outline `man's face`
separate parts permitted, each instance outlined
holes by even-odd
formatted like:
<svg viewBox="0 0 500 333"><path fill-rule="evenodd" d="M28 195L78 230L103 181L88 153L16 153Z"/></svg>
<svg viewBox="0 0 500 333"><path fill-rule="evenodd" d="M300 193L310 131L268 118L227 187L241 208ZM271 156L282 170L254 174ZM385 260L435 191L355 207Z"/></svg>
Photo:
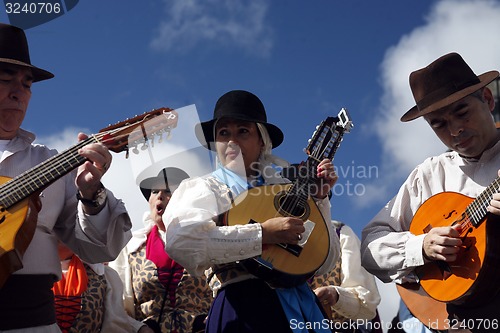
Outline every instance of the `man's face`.
<svg viewBox="0 0 500 333"><path fill-rule="evenodd" d="M0 139L11 139L15 136L23 121L31 96L31 87L33 80L30 68L2 63L0 66Z"/></svg>
<svg viewBox="0 0 500 333"><path fill-rule="evenodd" d="M494 108L494 100L490 90L486 88L474 94L466 97L440 110L427 114L424 117L439 138L448 148L457 152L462 156L467 157L480 157L484 151L494 145L498 139L497 131L491 113Z"/></svg>

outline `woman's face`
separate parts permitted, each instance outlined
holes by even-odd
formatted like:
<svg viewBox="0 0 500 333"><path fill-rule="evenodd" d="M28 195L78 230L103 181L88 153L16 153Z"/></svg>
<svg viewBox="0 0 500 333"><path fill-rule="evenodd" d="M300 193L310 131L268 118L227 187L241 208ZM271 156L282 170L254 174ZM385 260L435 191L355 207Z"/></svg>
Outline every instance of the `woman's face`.
<svg viewBox="0 0 500 333"><path fill-rule="evenodd" d="M149 197L150 215L151 219L154 221L160 230L165 231L165 226L162 219L162 216L169 201L170 201L172 194L169 188L166 188L164 181L160 180L154 183Z"/></svg>
<svg viewBox="0 0 500 333"><path fill-rule="evenodd" d="M223 166L239 174L247 177L251 175L256 175L257 169L251 165L257 162L264 144L257 127L256 123L228 118L223 118L216 123L215 133L216 149L219 159Z"/></svg>

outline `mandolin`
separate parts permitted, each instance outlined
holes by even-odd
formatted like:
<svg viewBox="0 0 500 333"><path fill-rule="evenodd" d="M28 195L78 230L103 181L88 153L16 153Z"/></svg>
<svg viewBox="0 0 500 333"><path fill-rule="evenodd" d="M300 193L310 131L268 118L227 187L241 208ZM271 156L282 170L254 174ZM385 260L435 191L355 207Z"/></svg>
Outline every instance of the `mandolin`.
<svg viewBox="0 0 500 333"><path fill-rule="evenodd" d="M101 143L107 146L109 150L116 152L127 151L131 145L147 144L152 136L170 132L171 129L176 127L178 119L178 113L174 110L167 108L160 108L107 127L77 144L37 165L14 178L0 177L0 289L10 275L23 267L22 258L34 235L37 223L38 211L42 208L38 195L43 189L81 165L87 160L78 153L79 149L91 143Z"/></svg>
<svg viewBox="0 0 500 333"><path fill-rule="evenodd" d="M462 245L456 261L452 262L436 261L429 262L415 269L420 283L404 284L397 287L402 299L410 310L417 318L421 317L435 320L442 317L442 312L447 304L475 306L488 302L500 289L497 278L500 273L500 244L499 240L500 232L500 221L498 217L487 212L487 207L493 196L500 187L500 178L496 178L476 199L454 192L442 192L430 197L419 208L414 216L410 225L410 232L416 235L420 235L429 232L433 227L453 226L458 225L462 241ZM415 302L416 297L422 301Z"/></svg>
<svg viewBox="0 0 500 333"><path fill-rule="evenodd" d="M249 189L235 198L231 209L223 215L223 224L230 226L239 224L256 223L262 223L271 218L279 216L293 216L303 219L306 231L302 234L302 238L297 245L281 243L264 245L260 256L241 261L249 272L263 279L273 287L292 287L304 282L314 274L321 266L328 256L330 245L328 226L321 213L310 194L314 191L317 164L325 158L333 160L334 155L342 140L344 133L349 132L353 125L346 110L342 108L337 117L328 117L318 126L305 151L308 156L307 160L300 165L297 177L291 184L265 185Z"/></svg>

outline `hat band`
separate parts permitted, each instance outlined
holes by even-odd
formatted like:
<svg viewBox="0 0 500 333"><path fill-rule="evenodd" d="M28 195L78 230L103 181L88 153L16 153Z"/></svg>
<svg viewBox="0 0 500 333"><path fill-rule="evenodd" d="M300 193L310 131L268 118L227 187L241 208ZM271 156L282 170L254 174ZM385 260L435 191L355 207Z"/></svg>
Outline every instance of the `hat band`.
<svg viewBox="0 0 500 333"><path fill-rule="evenodd" d="M480 83L480 80L476 77L469 81L459 84L452 82L441 88L430 93L425 96L419 101L416 104L420 112L425 109L431 105L457 92L466 88L474 85Z"/></svg>

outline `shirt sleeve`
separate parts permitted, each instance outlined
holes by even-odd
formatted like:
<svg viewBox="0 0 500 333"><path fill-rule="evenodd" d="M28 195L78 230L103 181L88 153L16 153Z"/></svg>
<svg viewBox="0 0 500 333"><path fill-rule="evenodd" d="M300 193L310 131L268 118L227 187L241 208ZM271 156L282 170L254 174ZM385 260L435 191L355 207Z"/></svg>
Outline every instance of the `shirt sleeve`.
<svg viewBox="0 0 500 333"><path fill-rule="evenodd" d="M166 228L166 250L172 258L188 270L192 275L201 276L207 268L213 265L232 262L257 256L262 253L262 230L259 223L229 226L217 226L215 221L219 215L217 197L203 179L197 178L182 182L171 198L163 217Z"/></svg>
<svg viewBox="0 0 500 333"><path fill-rule="evenodd" d="M360 240L349 226L345 225L341 228L340 236L341 252L341 272L342 278L340 286L334 286L339 296L337 303L332 307L334 311L347 318L354 319L371 319L375 317L377 307L381 299L376 285L374 276L366 271L361 265L360 244Z"/></svg>
<svg viewBox="0 0 500 333"><path fill-rule="evenodd" d="M379 278L384 282L395 282L399 283L415 281L412 271L417 267L424 264L422 249L424 235L414 235L409 230L412 219L417 209L430 194L421 183L420 170L416 168L401 187L398 193L365 227L362 232L361 254L363 267Z"/></svg>

